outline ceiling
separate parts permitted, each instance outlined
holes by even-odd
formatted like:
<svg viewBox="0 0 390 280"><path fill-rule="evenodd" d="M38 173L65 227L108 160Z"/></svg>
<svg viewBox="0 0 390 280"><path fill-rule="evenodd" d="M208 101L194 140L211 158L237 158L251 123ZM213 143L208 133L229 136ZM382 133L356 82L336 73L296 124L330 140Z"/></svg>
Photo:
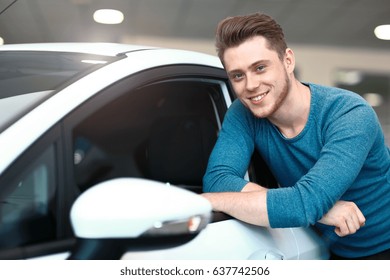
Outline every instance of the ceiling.
<svg viewBox="0 0 390 280"><path fill-rule="evenodd" d="M390 50L390 41L379 40L375 38L373 31L376 26L382 24L390 24L390 0L384 0L15 0L0 0L0 35L6 44L33 42L107 41L112 42L123 42L130 38L153 36L165 38L188 39L201 39L212 40L216 24L222 19L228 16L262 11L273 17L283 26L288 43L298 44ZM95 10L103 8L119 9L124 13L125 19L120 25L102 25L94 22L92 15Z"/></svg>

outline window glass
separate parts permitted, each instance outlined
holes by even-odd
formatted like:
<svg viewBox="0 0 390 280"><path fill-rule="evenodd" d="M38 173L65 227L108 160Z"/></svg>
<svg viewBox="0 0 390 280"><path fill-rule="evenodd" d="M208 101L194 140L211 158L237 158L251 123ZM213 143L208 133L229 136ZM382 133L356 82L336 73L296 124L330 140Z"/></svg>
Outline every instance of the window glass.
<svg viewBox="0 0 390 280"><path fill-rule="evenodd" d="M77 53L55 52L31 51L5 51L0 53L0 87L2 90L0 93L0 101L4 98L35 92L51 90L55 89L75 75L80 74L88 70L105 64L117 59L116 57L111 57L94 55ZM94 61L99 61L99 64L91 63Z"/></svg>
<svg viewBox="0 0 390 280"><path fill-rule="evenodd" d="M18 172L11 169L15 175L3 177L1 182L0 197L0 249L11 248L18 246L26 245L42 241L47 241L55 238L55 227L56 225L52 206L55 193L55 153L54 146L49 146L41 155L30 162L27 166Z"/></svg>
<svg viewBox="0 0 390 280"><path fill-rule="evenodd" d="M182 81L177 80L162 82L142 87L128 93L108 104L82 121L73 129L75 180L82 191L101 181L117 177L135 177L146 178L184 186L197 192L201 191L202 181L209 155L215 143L220 125L216 108L223 99L219 84L200 81Z"/></svg>
<svg viewBox="0 0 390 280"><path fill-rule="evenodd" d="M77 75L84 73L120 58L113 57L93 55L77 53L55 52L31 51L4 51L0 53L0 110L2 117L0 120L0 132L4 129L11 123L15 121L39 104L52 94L61 86Z"/></svg>

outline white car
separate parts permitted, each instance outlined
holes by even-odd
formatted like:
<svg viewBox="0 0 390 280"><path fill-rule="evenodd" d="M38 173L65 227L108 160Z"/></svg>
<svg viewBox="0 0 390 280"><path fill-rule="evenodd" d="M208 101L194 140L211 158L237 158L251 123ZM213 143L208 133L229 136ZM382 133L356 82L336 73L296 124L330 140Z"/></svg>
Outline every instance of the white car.
<svg viewBox="0 0 390 280"><path fill-rule="evenodd" d="M189 51L114 44L38 44L2 45L0 49L0 259L66 258L77 259L91 258L100 259L120 258L135 259L328 259L328 248L312 228L268 229L247 224L221 213L212 213L209 203L198 194L202 192L202 179L211 150L216 140L225 112L235 97L218 57ZM277 185L261 158L255 154L247 174L248 179L270 187ZM104 248L109 240L121 248L115 256L108 254ZM84 253L89 250L97 254Z"/></svg>

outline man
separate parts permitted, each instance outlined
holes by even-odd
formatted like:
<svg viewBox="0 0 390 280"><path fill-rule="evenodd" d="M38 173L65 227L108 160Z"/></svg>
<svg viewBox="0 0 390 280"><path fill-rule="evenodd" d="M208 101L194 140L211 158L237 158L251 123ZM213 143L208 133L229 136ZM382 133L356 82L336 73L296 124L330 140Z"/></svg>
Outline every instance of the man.
<svg viewBox="0 0 390 280"><path fill-rule="evenodd" d="M321 232L324 239L328 242L334 258L357 258L390 259L390 152L385 143L383 133L375 112L359 95L345 90L300 82L294 76L295 59L293 51L287 47L281 27L269 15L257 14L227 18L219 23L216 35L216 45L218 53L238 98L228 110L217 142L211 155L204 179L204 196L212 203L214 210L225 212L246 222L261 226L280 227L297 227L315 225ZM267 162L281 188L268 189L243 179L255 148Z"/></svg>

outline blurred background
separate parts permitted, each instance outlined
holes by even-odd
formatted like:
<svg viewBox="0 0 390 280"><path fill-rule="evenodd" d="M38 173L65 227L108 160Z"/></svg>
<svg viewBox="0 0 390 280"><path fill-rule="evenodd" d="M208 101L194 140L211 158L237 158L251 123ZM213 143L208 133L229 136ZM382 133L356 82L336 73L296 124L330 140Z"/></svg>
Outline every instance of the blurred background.
<svg viewBox="0 0 390 280"><path fill-rule="evenodd" d="M260 11L269 14L281 24L290 47L294 50L297 61L297 74L300 80L351 89L365 97L377 112L389 140L390 138L390 36L388 31L390 23L390 0L0 0L0 44L52 42L114 42L186 49L215 54L213 38L216 25L222 19L228 16L251 13Z"/></svg>

